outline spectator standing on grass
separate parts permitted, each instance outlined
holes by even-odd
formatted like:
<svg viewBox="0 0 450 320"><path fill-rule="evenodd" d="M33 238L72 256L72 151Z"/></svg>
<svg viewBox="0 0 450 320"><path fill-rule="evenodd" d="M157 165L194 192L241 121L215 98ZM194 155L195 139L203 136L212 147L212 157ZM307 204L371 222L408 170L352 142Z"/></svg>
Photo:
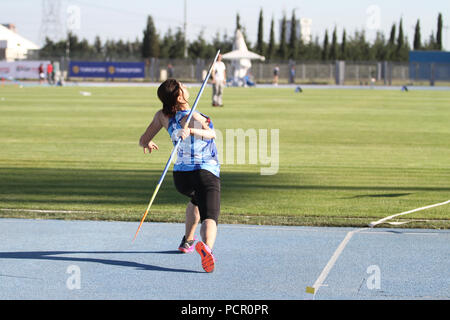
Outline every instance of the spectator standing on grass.
<svg viewBox="0 0 450 320"><path fill-rule="evenodd" d="M212 69L211 76L213 87L212 106L218 106L222 107L223 105L222 97L224 88L226 84L226 67L222 60L222 56L220 53Z"/></svg>
<svg viewBox="0 0 450 320"><path fill-rule="evenodd" d="M295 83L295 75L296 71L295 70L295 66L292 65L290 69L290 83Z"/></svg>
<svg viewBox="0 0 450 320"><path fill-rule="evenodd" d="M167 67L168 77L169 78L173 78L174 74L174 68L172 64L170 62Z"/></svg>
<svg viewBox="0 0 450 320"><path fill-rule="evenodd" d="M52 85L53 83L54 76L53 65L51 61L47 66L47 80L49 85Z"/></svg>
<svg viewBox="0 0 450 320"><path fill-rule="evenodd" d="M44 69L44 68L43 64L40 64L38 69L39 83L42 84L43 84L45 78Z"/></svg>
<svg viewBox="0 0 450 320"><path fill-rule="evenodd" d="M279 73L280 70L278 65L277 64L273 70L273 83L276 87L278 85Z"/></svg>

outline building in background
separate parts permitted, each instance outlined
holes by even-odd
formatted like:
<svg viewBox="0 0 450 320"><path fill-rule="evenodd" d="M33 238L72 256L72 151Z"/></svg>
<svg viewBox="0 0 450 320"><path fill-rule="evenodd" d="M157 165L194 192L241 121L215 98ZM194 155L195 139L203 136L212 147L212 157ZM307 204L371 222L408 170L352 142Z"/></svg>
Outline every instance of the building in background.
<svg viewBox="0 0 450 320"><path fill-rule="evenodd" d="M312 40L311 28L312 24L312 19L306 18L301 18L296 20L296 37L298 40L301 36L301 38L304 44L309 44ZM287 43L289 42L291 31L291 20L287 20L286 23L286 28L285 39ZM281 40L282 20L279 21L280 38Z"/></svg>
<svg viewBox="0 0 450 320"><path fill-rule="evenodd" d="M12 61L26 59L28 54L28 51L33 50L37 50L39 49L38 45L27 39L18 34L14 24L0 24L0 60Z"/></svg>

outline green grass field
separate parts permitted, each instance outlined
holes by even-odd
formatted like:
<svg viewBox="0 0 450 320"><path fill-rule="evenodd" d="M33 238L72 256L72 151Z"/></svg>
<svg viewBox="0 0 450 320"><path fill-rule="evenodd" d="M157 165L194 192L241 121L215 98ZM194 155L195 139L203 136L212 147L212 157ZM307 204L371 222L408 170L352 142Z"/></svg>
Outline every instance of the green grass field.
<svg viewBox="0 0 450 320"><path fill-rule="evenodd" d="M222 185L221 222L226 223L339 226L363 226L372 221L397 213L449 200L450 196L450 91L425 91L331 90L312 89L300 94L291 89L262 89L226 88L223 108L210 107L211 88L207 88L197 109L212 117L215 127L225 133L226 129L279 129L279 169L276 175L266 176L259 174L263 164L223 164L221 172ZM48 88L7 86L0 88L0 217L121 220L137 221L142 217L173 146L164 130L154 139L161 149L155 153L144 155L138 144L138 139L160 105L156 97L156 88L133 87L123 88L84 88L76 87ZM169 171L146 221L183 221L187 199L177 193ZM450 228L450 204L401 217L406 220L421 220L404 225L408 227ZM191 88L191 100L195 98L198 88ZM79 91L89 91L93 96L81 96Z"/></svg>

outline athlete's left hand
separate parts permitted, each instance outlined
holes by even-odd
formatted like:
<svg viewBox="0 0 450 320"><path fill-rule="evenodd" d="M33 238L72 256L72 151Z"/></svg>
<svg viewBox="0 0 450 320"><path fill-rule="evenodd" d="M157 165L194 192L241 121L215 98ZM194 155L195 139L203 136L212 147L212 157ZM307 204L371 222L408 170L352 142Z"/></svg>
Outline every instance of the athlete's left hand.
<svg viewBox="0 0 450 320"><path fill-rule="evenodd" d="M148 144L148 146L143 148L144 152L144 154L147 153L146 151L148 150L148 153L150 153L154 150L158 150L159 148L154 142L150 141Z"/></svg>

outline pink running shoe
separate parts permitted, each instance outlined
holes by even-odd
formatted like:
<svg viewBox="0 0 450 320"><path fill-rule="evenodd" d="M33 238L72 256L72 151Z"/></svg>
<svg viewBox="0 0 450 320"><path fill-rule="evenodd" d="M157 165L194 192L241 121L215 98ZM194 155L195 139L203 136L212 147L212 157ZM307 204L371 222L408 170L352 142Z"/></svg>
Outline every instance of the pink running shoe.
<svg viewBox="0 0 450 320"><path fill-rule="evenodd" d="M204 270L208 273L213 272L215 267L215 258L211 250L206 244L201 241L200 241L196 244L195 248L201 257L202 266Z"/></svg>
<svg viewBox="0 0 450 320"><path fill-rule="evenodd" d="M196 239L195 236L193 240L187 241L185 236L183 236L183 238L178 248L179 251L183 253L190 253L194 251L194 243Z"/></svg>

